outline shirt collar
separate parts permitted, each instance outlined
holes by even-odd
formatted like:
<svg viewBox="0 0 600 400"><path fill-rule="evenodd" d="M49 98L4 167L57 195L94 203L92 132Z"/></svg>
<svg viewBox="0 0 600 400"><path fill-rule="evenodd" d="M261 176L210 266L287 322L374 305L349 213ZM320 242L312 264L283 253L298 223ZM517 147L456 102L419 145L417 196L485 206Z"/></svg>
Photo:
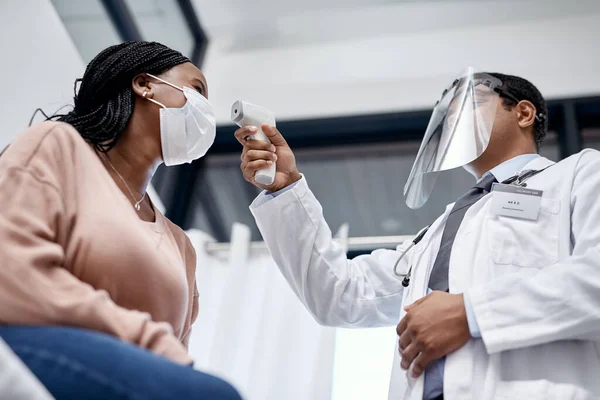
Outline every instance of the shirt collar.
<svg viewBox="0 0 600 400"><path fill-rule="evenodd" d="M524 154L515 157L504 162L493 168L482 176L480 180L487 176L489 174L493 174L498 182L502 182L514 176L520 172L529 162L539 157L539 154Z"/></svg>

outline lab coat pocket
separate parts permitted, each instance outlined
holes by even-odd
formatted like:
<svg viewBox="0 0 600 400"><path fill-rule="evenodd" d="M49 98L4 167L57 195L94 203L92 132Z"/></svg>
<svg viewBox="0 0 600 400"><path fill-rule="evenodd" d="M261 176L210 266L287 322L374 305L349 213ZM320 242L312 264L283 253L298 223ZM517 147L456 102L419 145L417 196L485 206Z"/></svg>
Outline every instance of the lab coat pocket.
<svg viewBox="0 0 600 400"><path fill-rule="evenodd" d="M490 210L487 221L488 247L491 259L495 265L511 265L530 268L543 268L557 262L559 254L559 222L560 200L556 199L542 198L537 220L529 220L496 215Z"/></svg>

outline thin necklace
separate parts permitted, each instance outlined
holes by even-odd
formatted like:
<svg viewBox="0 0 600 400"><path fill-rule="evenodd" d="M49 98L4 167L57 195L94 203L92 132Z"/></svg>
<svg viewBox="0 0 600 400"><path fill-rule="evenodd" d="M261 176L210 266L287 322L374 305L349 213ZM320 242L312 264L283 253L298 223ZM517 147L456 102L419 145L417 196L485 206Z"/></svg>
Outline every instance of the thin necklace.
<svg viewBox="0 0 600 400"><path fill-rule="evenodd" d="M146 192L143 193L142 198L138 201L136 203L135 196L127 183L121 175L116 169L110 161L106 155L106 154L102 153L102 154L110 166L113 170L119 177L128 190L132 198L135 203L134 206L135 210L139 212L140 210L140 205L143 200L144 200L146 193Z"/></svg>

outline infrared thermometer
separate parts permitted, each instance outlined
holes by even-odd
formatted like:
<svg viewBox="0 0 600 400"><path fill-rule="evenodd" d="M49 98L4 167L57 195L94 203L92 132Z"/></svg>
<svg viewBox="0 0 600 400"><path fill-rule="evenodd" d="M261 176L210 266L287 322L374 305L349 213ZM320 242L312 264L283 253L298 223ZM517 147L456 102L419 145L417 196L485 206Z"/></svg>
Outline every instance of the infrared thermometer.
<svg viewBox="0 0 600 400"><path fill-rule="evenodd" d="M258 129L257 133L248 137L250 140L262 140L271 143L269 139L262 130L261 125L264 123L275 127L275 118L272 112L263 108L247 102L239 100L232 105L231 112L231 120L240 127L247 126L254 126ZM255 173L255 181L263 185L271 185L274 181L276 169L276 165L275 162L266 168L259 170Z"/></svg>

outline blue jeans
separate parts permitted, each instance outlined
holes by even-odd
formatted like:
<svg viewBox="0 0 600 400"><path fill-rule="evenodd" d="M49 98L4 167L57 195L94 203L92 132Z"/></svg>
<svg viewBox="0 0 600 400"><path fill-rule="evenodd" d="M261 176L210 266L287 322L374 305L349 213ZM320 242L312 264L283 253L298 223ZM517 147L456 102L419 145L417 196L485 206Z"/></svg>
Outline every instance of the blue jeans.
<svg viewBox="0 0 600 400"><path fill-rule="evenodd" d="M231 385L215 377L196 371L192 367L179 365L139 347L124 342L112 336L89 330L78 328L51 326L0 326L0 336L37 377L56 399L85 399L89 400L124 399L194 399L241 400L240 396Z"/></svg>

